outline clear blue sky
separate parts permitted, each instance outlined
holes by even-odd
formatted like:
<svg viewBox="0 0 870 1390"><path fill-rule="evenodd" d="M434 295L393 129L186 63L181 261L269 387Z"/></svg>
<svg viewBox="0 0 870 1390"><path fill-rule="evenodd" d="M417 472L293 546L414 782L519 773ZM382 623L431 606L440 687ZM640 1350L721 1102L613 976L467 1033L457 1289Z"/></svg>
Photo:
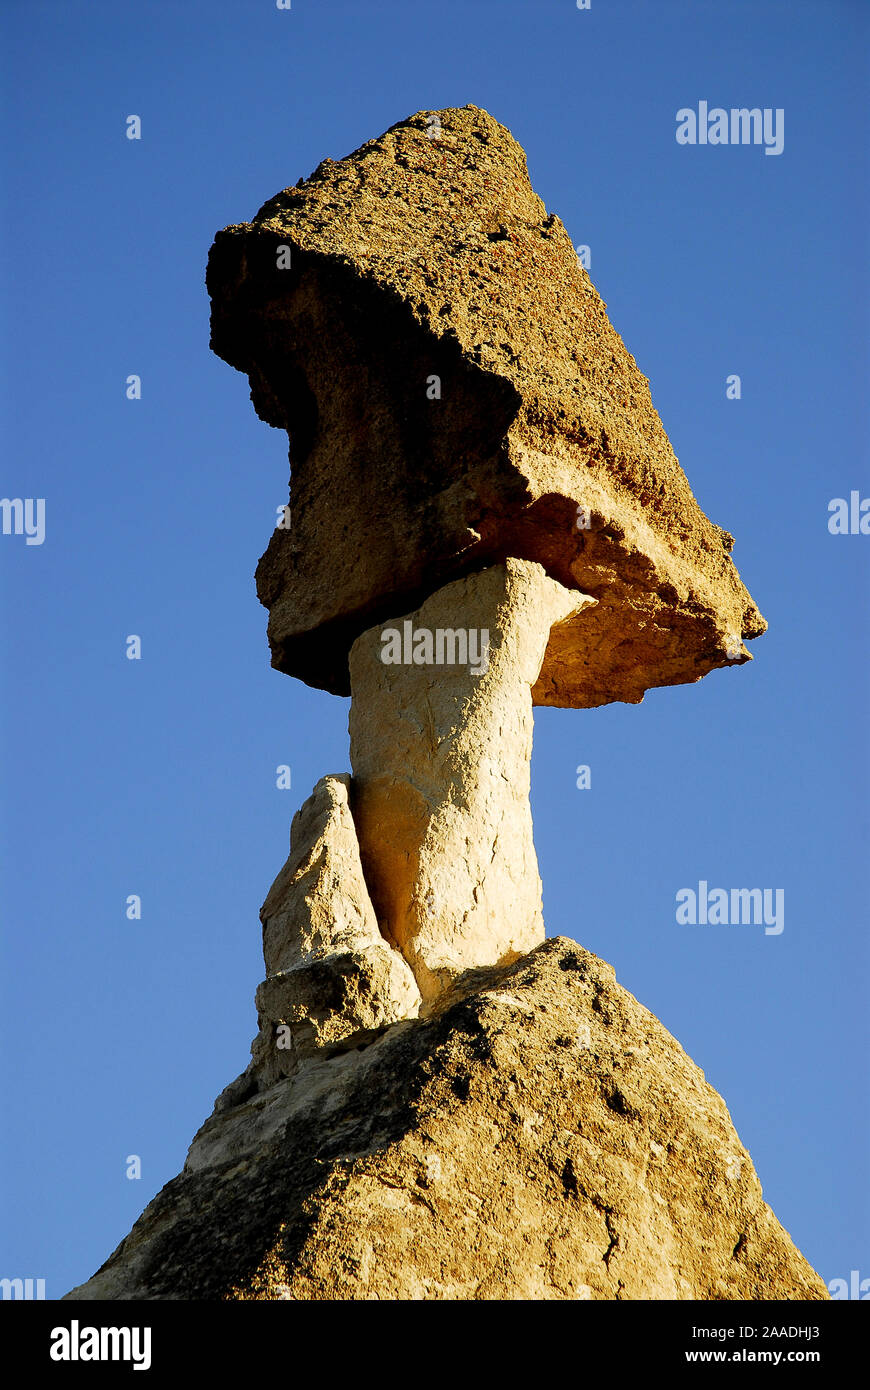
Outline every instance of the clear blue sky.
<svg viewBox="0 0 870 1390"><path fill-rule="evenodd" d="M255 418L245 379L209 352L205 260L217 229L250 218L269 196L421 108L484 106L524 144L535 189L591 254L591 276L640 368L701 507L737 538L733 559L771 627L752 647L755 663L595 712L537 711L532 804L549 933L571 936L615 965L619 980L664 1022L724 1097L776 1214L826 1280L870 1271L867 1225L868 537L828 534L828 502L857 488L867 498L867 4L596 0L582 13L571 0L411 3L233 0L127 4L5 2L2 8L3 164L3 496L46 498L45 543L0 535L2 583L4 1169L0 1276L47 1278L49 1298L91 1275L182 1161L220 1089L246 1066L262 965L258 909L286 855L290 818L321 774L348 769L347 703L272 671L252 574L287 492L287 439ZM784 109L785 149L677 145L675 113L699 103ZM698 885L785 889L785 929L676 925L675 894ZM142 375L142 401L124 399L128 374ZM142 661L125 659L126 635L142 636ZM127 115L142 117L142 141L125 139ZM127 921L125 899L141 894L142 921ZM742 400L725 400L728 374L741 375ZM142 1180L125 1178L127 1155L141 1155ZM576 789L577 764L591 765L592 789ZM277 790L275 768L292 766L292 789Z"/></svg>

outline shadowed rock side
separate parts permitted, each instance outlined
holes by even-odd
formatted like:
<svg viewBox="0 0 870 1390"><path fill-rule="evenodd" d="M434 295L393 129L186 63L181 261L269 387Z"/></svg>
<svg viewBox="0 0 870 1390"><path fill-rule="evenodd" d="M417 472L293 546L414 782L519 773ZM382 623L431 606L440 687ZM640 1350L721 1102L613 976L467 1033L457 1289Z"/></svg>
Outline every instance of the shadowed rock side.
<svg viewBox="0 0 870 1390"><path fill-rule="evenodd" d="M195 1137L182 1173L161 1191L102 1269L66 1299L535 1299L822 1300L828 1292L763 1201L761 1187L722 1100L664 1027L615 981L613 969L565 938L555 938L510 967L474 973L444 999L437 1016L397 1023L366 1048L302 1061L294 1076L211 1118Z"/></svg>
<svg viewBox="0 0 870 1390"><path fill-rule="evenodd" d="M534 693L534 703L588 708L614 700L638 702L647 688L697 680L711 669L750 659L743 642L766 629L729 556L734 539L707 519L697 504L650 398L649 384L613 327L563 225L531 189L524 152L506 128L477 106L414 115L338 162L324 160L311 177L269 199L253 220L218 232L208 265L213 350L249 377L253 403L261 418L291 434L291 529L276 529L258 568L258 594L268 609L272 665L317 687L348 695L348 650L358 634L393 613L409 611L449 580L512 556L538 562L559 583L595 597L597 608L554 633Z"/></svg>

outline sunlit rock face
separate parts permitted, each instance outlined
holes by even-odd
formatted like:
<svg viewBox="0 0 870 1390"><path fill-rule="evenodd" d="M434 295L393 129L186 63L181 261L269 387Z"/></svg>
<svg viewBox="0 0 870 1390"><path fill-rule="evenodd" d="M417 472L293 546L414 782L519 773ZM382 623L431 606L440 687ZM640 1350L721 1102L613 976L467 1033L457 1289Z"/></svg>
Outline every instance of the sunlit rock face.
<svg viewBox="0 0 870 1390"><path fill-rule="evenodd" d="M365 632L351 650L350 747L356 820L364 869L382 930L411 964L424 999L434 998L468 967L511 962L544 940L541 885L533 842L529 794L533 725L532 694L552 628L595 606L593 600L550 579L539 564L514 559L450 583L413 611Z"/></svg>
<svg viewBox="0 0 870 1390"><path fill-rule="evenodd" d="M214 350L249 376L257 412L291 434L292 502L257 571L275 666L325 690L350 694L350 774L322 777L293 820L289 855L261 908L265 976L256 991L257 1030L247 1068L225 1088L191 1144L183 1170L154 1199L112 1257L67 1299L818 1300L828 1292L772 1214L724 1103L664 1026L617 983L611 967L565 937L546 942L528 792L534 706L638 702L649 687L695 681L716 666L741 663L764 624L730 561L731 539L700 512L651 403L647 382L615 333L562 225L532 192L521 147L485 111L472 107L416 115L268 202L253 221L219 232L208 264Z"/></svg>
<svg viewBox="0 0 870 1390"><path fill-rule="evenodd" d="M532 696L537 704L589 707L615 700L638 702L649 687L695 681L713 668L750 659L743 642L766 628L729 557L733 539L700 511L650 398L649 384L613 327L564 227L532 190L522 148L485 110L470 107L415 114L340 161L324 160L311 177L269 199L252 221L228 227L215 239L208 265L213 350L249 377L253 404L263 419L291 434L291 527L276 530L258 569L258 593L268 608L273 665L319 688L349 694L348 654L355 636L393 614L409 611L449 580L511 556L537 561L553 579L598 599L598 608L555 633Z"/></svg>

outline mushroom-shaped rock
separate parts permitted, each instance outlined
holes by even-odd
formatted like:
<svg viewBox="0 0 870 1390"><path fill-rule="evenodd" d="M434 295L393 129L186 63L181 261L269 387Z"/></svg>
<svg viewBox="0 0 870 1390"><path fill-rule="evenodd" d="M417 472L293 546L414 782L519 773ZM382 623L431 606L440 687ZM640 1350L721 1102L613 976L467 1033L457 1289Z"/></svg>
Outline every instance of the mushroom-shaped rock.
<svg viewBox="0 0 870 1390"><path fill-rule="evenodd" d="M272 665L319 688L349 694L348 653L357 635L396 613L408 613L446 582L512 557L538 562L550 577L597 600L596 607L554 630L533 693L534 704L589 708L615 700L637 703L648 688L695 681L714 668L750 659L743 642L766 629L729 556L733 538L706 518L694 498L651 401L649 385L613 327L563 225L531 189L523 151L507 130L477 106L417 113L338 162L324 160L311 177L266 202L253 221L220 231L211 250L206 282L212 299L212 348L250 378L252 400L261 418L291 434L290 525L277 527L257 570L258 594L268 609Z"/></svg>

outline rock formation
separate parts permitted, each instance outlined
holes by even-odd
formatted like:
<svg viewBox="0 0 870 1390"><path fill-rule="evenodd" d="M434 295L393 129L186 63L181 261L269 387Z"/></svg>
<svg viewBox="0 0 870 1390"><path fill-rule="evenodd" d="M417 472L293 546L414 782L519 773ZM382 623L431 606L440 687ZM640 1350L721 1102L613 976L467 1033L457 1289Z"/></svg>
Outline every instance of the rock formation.
<svg viewBox="0 0 870 1390"><path fill-rule="evenodd" d="M397 1023L369 1046L306 1062L295 1076L208 1120L193 1141L183 1172L163 1189L102 1269L70 1299L632 1299L825 1299L828 1293L764 1203L760 1185L721 1099L663 1026L615 982L613 969L569 940L555 937L512 965L468 976L429 1018Z"/></svg>
<svg viewBox="0 0 870 1390"><path fill-rule="evenodd" d="M348 802L349 776L324 777L292 821L290 854L261 908L266 976L255 996L259 1027L248 1069L217 1099L218 1110L237 1103L249 1094L297 1071L301 1058L354 1047L371 1039L386 1025L417 1015L421 998L410 967L380 932L363 876L357 837Z"/></svg>
<svg viewBox="0 0 870 1390"><path fill-rule="evenodd" d="M277 529L257 571L258 593L268 609L273 666L320 688L350 694L346 654L358 632L411 608L446 581L511 556L536 561L564 586L595 596L599 606L578 616L579 642L569 624L553 638L534 692L535 704L588 708L614 700L638 702L649 687L695 681L714 667L749 659L743 643L766 627L729 558L733 539L701 513L651 402L649 385L613 328L559 218L548 212L530 186L524 153L508 131L484 111L471 107L412 116L338 163L325 159L310 178L268 200L251 222L228 227L215 239L208 265L213 350L248 376L257 414L291 435L291 529Z"/></svg>
<svg viewBox="0 0 870 1390"><path fill-rule="evenodd" d="M774 1218L722 1101L662 1025L616 983L612 968L564 938L546 942L528 796L534 703L590 708L750 659L742 641L765 628L730 559L731 538L703 517L672 452L641 375L616 334L561 225L530 189L522 149L487 113L473 108L419 114L268 202L252 222L219 232L209 260L213 348L248 375L257 412L291 433L291 527L277 529L257 572L275 666L329 691L350 693L350 775L323 777L292 822L290 853L261 910L265 976L256 993L258 1029L246 1070L222 1092L191 1147L182 1173L162 1190L102 1269L68 1299L763 1299L826 1298L826 1290Z"/></svg>

